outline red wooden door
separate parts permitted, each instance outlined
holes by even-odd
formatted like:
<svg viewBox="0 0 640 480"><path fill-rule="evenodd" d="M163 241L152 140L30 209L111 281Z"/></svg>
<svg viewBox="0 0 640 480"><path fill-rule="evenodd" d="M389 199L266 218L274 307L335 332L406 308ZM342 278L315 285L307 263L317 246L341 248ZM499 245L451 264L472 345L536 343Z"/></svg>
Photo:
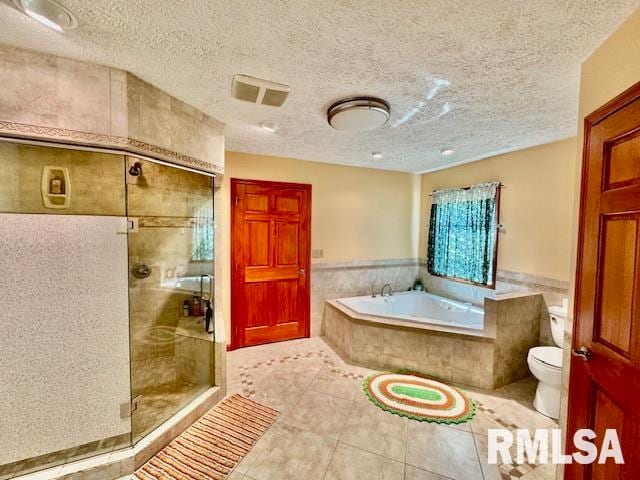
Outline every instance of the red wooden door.
<svg viewBox="0 0 640 480"><path fill-rule="evenodd" d="M625 465L616 465L611 459L605 464L582 465L575 463L567 466L565 477L569 479L640 479L640 83L587 117L585 121L585 144L582 182L579 244L573 346L570 383L567 444L572 445L573 432L582 427L596 431L598 447L606 429L616 429L621 442ZM577 355L583 347L591 357Z"/></svg>
<svg viewBox="0 0 640 480"><path fill-rule="evenodd" d="M310 296L309 270L310 260L310 218L311 186L307 185L231 179L232 220L231 228L232 270L231 314L232 330L232 348L254 345L309 336Z"/></svg>

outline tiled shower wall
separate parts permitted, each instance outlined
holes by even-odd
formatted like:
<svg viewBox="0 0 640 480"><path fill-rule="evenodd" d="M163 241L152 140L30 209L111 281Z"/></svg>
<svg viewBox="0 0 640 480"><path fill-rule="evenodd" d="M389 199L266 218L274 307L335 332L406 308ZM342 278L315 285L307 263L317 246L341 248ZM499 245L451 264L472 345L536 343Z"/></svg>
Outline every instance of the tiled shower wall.
<svg viewBox="0 0 640 480"><path fill-rule="evenodd" d="M130 275L131 332L131 369L132 397L140 396L141 405L132 416L133 442L168 418L192 398L214 384L214 345L212 335L207 335L197 317L183 317L183 302L191 300L194 293L199 295L199 285L191 284L191 289L173 287L176 278L196 278L203 274L214 275L213 261L193 261L194 227L203 209L213 215L213 187L212 178L128 157L127 169L135 162L141 161L143 174L139 176L127 175L128 214L139 221L138 231L129 233L129 252L131 265L139 263L150 267L151 275L141 280Z"/></svg>
<svg viewBox="0 0 640 480"><path fill-rule="evenodd" d="M196 289L178 290L162 281L168 270L175 276L197 276L213 272L213 262L192 261L194 213L203 202L212 203L211 178L144 161L142 177L124 176L133 159L120 155L0 142L0 292L0 336L5 339L0 371L0 419L0 444L0 480L131 445L132 422L136 434L164 420L214 382L213 339L195 319L182 319L182 301L191 297ZM68 209L45 209L40 186L44 166L68 168L72 198ZM144 261L152 265L152 275L146 281L129 282L128 262ZM132 395L149 386L162 387L144 397L132 420L127 414ZM129 214L139 219L139 232L127 234L127 180ZM134 364L130 370L130 346Z"/></svg>

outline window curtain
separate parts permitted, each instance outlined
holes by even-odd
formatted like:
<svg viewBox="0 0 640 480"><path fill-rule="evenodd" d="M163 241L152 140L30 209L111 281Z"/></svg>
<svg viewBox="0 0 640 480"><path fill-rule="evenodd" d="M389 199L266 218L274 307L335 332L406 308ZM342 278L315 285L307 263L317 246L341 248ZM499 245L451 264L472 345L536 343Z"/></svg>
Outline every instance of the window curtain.
<svg viewBox="0 0 640 480"><path fill-rule="evenodd" d="M192 261L210 261L214 259L214 245L213 206L211 201L205 202L196 209L195 223L193 228L192 249Z"/></svg>
<svg viewBox="0 0 640 480"><path fill-rule="evenodd" d="M482 285L492 285L494 281L494 247L496 228L496 197L499 182L476 185L465 189L453 189L439 190L432 193L432 203L429 227L428 250L428 270L431 274L465 280Z"/></svg>

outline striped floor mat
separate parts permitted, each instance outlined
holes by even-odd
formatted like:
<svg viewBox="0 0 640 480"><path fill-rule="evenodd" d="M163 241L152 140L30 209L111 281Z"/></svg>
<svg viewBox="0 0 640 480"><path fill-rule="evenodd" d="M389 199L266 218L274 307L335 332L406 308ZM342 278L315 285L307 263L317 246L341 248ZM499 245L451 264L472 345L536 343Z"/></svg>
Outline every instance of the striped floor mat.
<svg viewBox="0 0 640 480"><path fill-rule="evenodd" d="M225 478L275 420L278 415L277 411L248 399L235 393L219 403L166 447L153 457L135 473L134 478L141 480L170 480L174 479L195 480L221 480Z"/></svg>

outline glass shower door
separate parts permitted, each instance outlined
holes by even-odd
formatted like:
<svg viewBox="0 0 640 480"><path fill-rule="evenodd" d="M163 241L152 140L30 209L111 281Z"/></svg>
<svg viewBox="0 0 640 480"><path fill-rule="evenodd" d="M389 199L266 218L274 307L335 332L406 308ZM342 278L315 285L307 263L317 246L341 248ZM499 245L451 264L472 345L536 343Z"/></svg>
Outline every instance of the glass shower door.
<svg viewBox="0 0 640 480"><path fill-rule="evenodd" d="M132 439L134 443L165 421L201 393L214 385L214 344L212 311L214 259L213 250L213 179L207 176L129 157L127 161L127 214L130 222L128 235L132 410Z"/></svg>

